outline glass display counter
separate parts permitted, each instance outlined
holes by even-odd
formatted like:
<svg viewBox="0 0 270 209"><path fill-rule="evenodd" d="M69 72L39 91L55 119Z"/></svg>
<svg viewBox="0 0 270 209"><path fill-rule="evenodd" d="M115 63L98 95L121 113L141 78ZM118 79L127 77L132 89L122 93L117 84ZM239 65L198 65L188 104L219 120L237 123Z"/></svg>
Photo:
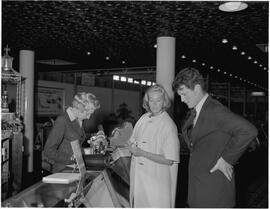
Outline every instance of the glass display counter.
<svg viewBox="0 0 270 209"><path fill-rule="evenodd" d="M70 184L51 184L40 182L37 183L22 191L16 195L2 202L1 206L4 207L61 207L65 206L65 204L64 200L68 198L71 194L72 193L76 191L77 187L77 183L75 182L74 182ZM87 175L88 181L90 181L97 177L100 173L100 172L92 172L91 171L91 175Z"/></svg>
<svg viewBox="0 0 270 209"><path fill-rule="evenodd" d="M99 171L95 171L87 172L87 181L86 192L84 192L84 200L79 200L75 206L96 207L130 207L129 202L129 158L119 158L114 164ZM76 192L77 186L76 182L69 184L50 184L39 182L26 189L14 196L2 202L1 206L4 207L66 207L70 206L64 200L70 198L71 194Z"/></svg>

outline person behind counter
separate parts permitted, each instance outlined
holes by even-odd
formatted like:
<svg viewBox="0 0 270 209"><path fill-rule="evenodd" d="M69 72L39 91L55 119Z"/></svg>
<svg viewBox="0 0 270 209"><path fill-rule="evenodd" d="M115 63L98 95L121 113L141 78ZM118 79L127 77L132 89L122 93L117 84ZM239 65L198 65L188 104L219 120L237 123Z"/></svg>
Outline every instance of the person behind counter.
<svg viewBox="0 0 270 209"><path fill-rule="evenodd" d="M161 85L155 85L147 89L143 101L143 106L148 112L141 116L141 117L135 125L134 129L128 144L128 148L132 154L130 173L130 199L131 207L143 207L147 208L154 207L158 208L163 207L174 207L176 190L179 155L180 146L178 136L177 127L166 111L170 106L170 101L167 93Z"/></svg>
<svg viewBox="0 0 270 209"><path fill-rule="evenodd" d="M97 100L95 95L91 93L82 92L78 92L73 98L72 107L68 107L63 115L59 116L56 120L52 129L49 135L44 149L43 154L52 164L52 172L54 173L63 170L65 166L73 163L73 154L70 142L74 140L78 139L82 144L86 137L82 124L84 119L89 119L93 112L100 107L99 101Z"/></svg>

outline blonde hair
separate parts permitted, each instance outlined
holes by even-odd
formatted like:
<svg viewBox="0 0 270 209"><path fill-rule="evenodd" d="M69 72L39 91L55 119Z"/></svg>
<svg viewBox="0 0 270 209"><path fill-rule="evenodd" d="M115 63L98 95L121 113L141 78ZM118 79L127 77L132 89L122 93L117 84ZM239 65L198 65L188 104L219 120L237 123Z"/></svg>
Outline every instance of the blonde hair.
<svg viewBox="0 0 270 209"><path fill-rule="evenodd" d="M165 110L166 110L171 107L171 102L167 93L163 86L159 84L157 84L155 85L150 87L146 90L143 100L143 105L142 105L144 109L148 112L151 112L149 105L149 94L152 92L158 92L162 93L163 99L164 103L163 101L163 105L162 109Z"/></svg>
<svg viewBox="0 0 270 209"><path fill-rule="evenodd" d="M100 104L99 101L94 94L90 93L83 92L79 92L74 96L73 100L72 105L74 108L80 109L79 106L81 106L85 109L87 109L87 105L88 107L91 103L93 105L95 109L96 109L100 108Z"/></svg>

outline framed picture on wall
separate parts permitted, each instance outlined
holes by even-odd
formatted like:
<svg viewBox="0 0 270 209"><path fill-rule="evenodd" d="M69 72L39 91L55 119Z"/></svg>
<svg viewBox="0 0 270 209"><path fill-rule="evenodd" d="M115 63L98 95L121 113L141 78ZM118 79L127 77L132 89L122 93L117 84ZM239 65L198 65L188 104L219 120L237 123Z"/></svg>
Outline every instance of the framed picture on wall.
<svg viewBox="0 0 270 209"><path fill-rule="evenodd" d="M65 93L64 89L59 88L43 87L39 86L38 88L37 86L37 92L35 96L36 102L35 101L36 106L36 110L38 115L59 115L62 113L63 113L65 105Z"/></svg>

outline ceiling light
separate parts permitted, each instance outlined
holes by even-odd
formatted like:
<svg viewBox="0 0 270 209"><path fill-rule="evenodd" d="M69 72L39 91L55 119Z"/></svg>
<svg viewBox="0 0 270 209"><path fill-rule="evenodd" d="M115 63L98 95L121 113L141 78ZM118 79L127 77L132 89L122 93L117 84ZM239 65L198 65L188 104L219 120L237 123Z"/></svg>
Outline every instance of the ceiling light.
<svg viewBox="0 0 270 209"><path fill-rule="evenodd" d="M182 55L181 58L184 59L187 57L184 55Z"/></svg>
<svg viewBox="0 0 270 209"><path fill-rule="evenodd" d="M263 92L251 92L251 96L265 96L265 93Z"/></svg>
<svg viewBox="0 0 270 209"><path fill-rule="evenodd" d="M262 67L262 64L260 64L259 67Z"/></svg>
<svg viewBox="0 0 270 209"><path fill-rule="evenodd" d="M222 43L228 43L228 40L224 38L223 40L222 38Z"/></svg>
<svg viewBox="0 0 270 209"><path fill-rule="evenodd" d="M226 12L235 12L243 10L247 8L248 7L247 3L241 2L237 1L239 2L226 2L222 4L219 6L219 10Z"/></svg>
<svg viewBox="0 0 270 209"><path fill-rule="evenodd" d="M243 51L242 50L241 55L245 55L245 52Z"/></svg>
<svg viewBox="0 0 270 209"><path fill-rule="evenodd" d="M122 64L125 64L127 62L123 61L122 60Z"/></svg>
<svg viewBox="0 0 270 209"><path fill-rule="evenodd" d="M91 55L91 51L90 53L88 50L87 55Z"/></svg>
<svg viewBox="0 0 270 209"><path fill-rule="evenodd" d="M155 43L154 48L157 48L157 44L156 45Z"/></svg>
<svg viewBox="0 0 270 209"><path fill-rule="evenodd" d="M73 62L72 62L59 59L50 59L46 60L38 60L35 62L48 65L73 65L77 63Z"/></svg>
<svg viewBox="0 0 270 209"><path fill-rule="evenodd" d="M213 69L213 66L210 66L210 69Z"/></svg>
<svg viewBox="0 0 270 209"><path fill-rule="evenodd" d="M196 62L195 58L194 60L192 60L193 63L197 63Z"/></svg>
<svg viewBox="0 0 270 209"><path fill-rule="evenodd" d="M202 66L205 66L205 63L202 63Z"/></svg>
<svg viewBox="0 0 270 209"><path fill-rule="evenodd" d="M220 72L220 69L217 69L218 72Z"/></svg>
<svg viewBox="0 0 270 209"><path fill-rule="evenodd" d="M247 58L250 60L253 58L250 56Z"/></svg>
<svg viewBox="0 0 270 209"><path fill-rule="evenodd" d="M233 50L237 50L237 46L233 46L232 48Z"/></svg>
<svg viewBox="0 0 270 209"><path fill-rule="evenodd" d="M224 74L227 74L227 72L224 72Z"/></svg>
<svg viewBox="0 0 270 209"><path fill-rule="evenodd" d="M257 64L257 61L255 59L254 64Z"/></svg>
<svg viewBox="0 0 270 209"><path fill-rule="evenodd" d="M111 59L107 56L106 59L107 60Z"/></svg>

